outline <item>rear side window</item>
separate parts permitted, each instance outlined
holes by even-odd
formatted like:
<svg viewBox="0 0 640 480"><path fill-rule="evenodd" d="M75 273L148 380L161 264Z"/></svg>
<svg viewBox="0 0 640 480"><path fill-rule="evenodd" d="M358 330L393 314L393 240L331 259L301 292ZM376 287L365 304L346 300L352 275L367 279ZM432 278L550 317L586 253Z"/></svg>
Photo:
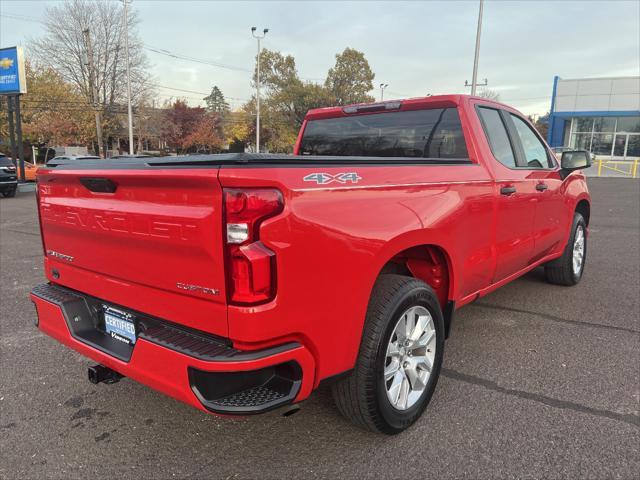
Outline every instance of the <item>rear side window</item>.
<svg viewBox="0 0 640 480"><path fill-rule="evenodd" d="M6 156L2 156L1 158L0 156L0 166L14 166L13 162L7 157Z"/></svg>
<svg viewBox="0 0 640 480"><path fill-rule="evenodd" d="M543 144L526 122L516 115L510 114L522 146L527 167L532 169L553 167L547 154L547 151Z"/></svg>
<svg viewBox="0 0 640 480"><path fill-rule="evenodd" d="M457 159L464 159L468 157L467 150L457 109L452 108L391 112L308 121L303 134L300 149L302 155L397 157Z"/></svg>
<svg viewBox="0 0 640 480"><path fill-rule="evenodd" d="M478 111L494 157L502 164L510 168L516 168L516 163L515 156L508 136L506 128L498 111L494 109L479 107Z"/></svg>

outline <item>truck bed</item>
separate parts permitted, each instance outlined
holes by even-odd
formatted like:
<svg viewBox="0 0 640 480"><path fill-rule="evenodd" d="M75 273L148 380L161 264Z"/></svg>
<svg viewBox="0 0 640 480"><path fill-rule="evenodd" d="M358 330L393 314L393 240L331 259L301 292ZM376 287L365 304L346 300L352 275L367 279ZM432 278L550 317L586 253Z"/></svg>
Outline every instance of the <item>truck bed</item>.
<svg viewBox="0 0 640 480"><path fill-rule="evenodd" d="M102 159L98 160L57 160L48 162L47 167L62 170L79 169L77 170L106 169L180 168L195 167L199 168L232 166L237 168L243 165L251 166L324 165L366 164L375 165L400 165L404 164L415 165L428 164L441 165L472 164L471 160L467 158L453 159L414 157L384 157L362 156L333 156L274 154L240 153L195 155L136 158Z"/></svg>

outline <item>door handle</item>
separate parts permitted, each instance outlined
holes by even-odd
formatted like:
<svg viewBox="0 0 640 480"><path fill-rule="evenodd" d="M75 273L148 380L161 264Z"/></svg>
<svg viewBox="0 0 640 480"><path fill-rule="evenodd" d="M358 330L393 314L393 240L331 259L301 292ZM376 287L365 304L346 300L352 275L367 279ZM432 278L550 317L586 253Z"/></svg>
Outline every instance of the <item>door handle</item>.
<svg viewBox="0 0 640 480"><path fill-rule="evenodd" d="M536 190L541 192L546 190L548 189L548 185L544 183L538 183L536 186Z"/></svg>
<svg viewBox="0 0 640 480"><path fill-rule="evenodd" d="M507 196L511 195L516 192L516 188L513 186L504 186L506 187L501 187L500 192L501 195L507 195Z"/></svg>

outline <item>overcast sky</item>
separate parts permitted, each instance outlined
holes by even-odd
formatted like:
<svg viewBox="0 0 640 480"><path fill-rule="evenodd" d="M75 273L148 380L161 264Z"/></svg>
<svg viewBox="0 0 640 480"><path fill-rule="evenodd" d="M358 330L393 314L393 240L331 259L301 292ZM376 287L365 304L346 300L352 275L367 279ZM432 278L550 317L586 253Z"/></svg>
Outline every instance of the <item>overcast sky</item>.
<svg viewBox="0 0 640 480"><path fill-rule="evenodd" d="M270 28L263 47L294 55L301 78L322 81L336 54L348 46L363 51L376 75L374 85L388 83L385 99L444 93L466 93L464 82L471 79L478 6L478 1L312 2L272 2L154 1L136 0L132 3L141 20L138 28L142 41L148 46L240 68L228 69L177 59L147 51L156 82L161 85L206 93L217 84L235 107L251 95L250 71L256 51L256 42L251 36L250 27ZM501 99L528 114L548 112L554 74L566 78L640 75L640 1L508 1L486 0L485 5L478 78L488 78L490 88L499 92ZM0 46L25 44L28 38L37 37L48 6L56 2L0 0L0 20ZM197 104L202 95L159 88L162 99L171 96L187 97L191 104Z"/></svg>

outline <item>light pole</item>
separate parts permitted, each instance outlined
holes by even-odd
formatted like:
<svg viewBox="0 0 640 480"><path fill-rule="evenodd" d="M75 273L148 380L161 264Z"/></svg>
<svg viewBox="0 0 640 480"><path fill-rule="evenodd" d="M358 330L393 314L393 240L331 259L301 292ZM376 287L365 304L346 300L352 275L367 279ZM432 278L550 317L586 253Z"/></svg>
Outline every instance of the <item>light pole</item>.
<svg viewBox="0 0 640 480"><path fill-rule="evenodd" d="M125 60L126 64L127 86L128 116L129 149L129 154L134 155L133 138L132 111L131 98L130 66L128 44L128 8L127 10L128 0L122 0L124 5L123 11L123 15L125 42Z"/></svg>
<svg viewBox="0 0 640 480"><path fill-rule="evenodd" d="M260 153L260 62L261 48L260 41L265 37L269 30L265 28L263 31L262 35L256 34L257 27L252 27L251 30L253 37L257 39L257 66L256 89L256 102L257 106L256 127L256 153Z"/></svg>
<svg viewBox="0 0 640 480"><path fill-rule="evenodd" d="M479 9L476 40L475 49L474 61L471 86L471 94L472 96L476 94L477 78L477 74L479 54L481 33L482 20L483 8L483 1L485 0L480 0Z"/></svg>
<svg viewBox="0 0 640 480"><path fill-rule="evenodd" d="M384 89L388 87L388 84L381 83L380 85L381 95L381 101L383 101L384 97Z"/></svg>

